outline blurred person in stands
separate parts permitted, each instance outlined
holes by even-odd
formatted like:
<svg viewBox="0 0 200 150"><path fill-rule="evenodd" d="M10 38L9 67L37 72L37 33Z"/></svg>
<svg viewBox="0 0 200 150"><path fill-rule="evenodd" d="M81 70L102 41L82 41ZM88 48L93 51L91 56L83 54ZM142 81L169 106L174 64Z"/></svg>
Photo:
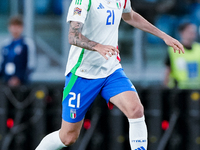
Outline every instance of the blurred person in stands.
<svg viewBox="0 0 200 150"><path fill-rule="evenodd" d="M23 31L23 21L21 17L22 16L15 16L10 18L8 25L8 29L11 36L3 41L4 42L0 42L0 71L0 77L2 77L4 83L9 86L12 87L17 87L19 86L27 83L30 73L34 70L35 66L35 46L33 41L29 38L25 37L22 35Z"/></svg>
<svg viewBox="0 0 200 150"><path fill-rule="evenodd" d="M180 25L179 28L180 38L185 50L185 54L184 55L182 54L178 55L173 53L173 50L170 46L168 50L169 54L165 63L166 65L166 70L165 75L164 84L170 88L189 89L200 89L200 44L196 42L195 41L197 37L197 27L193 24L189 22Z"/></svg>

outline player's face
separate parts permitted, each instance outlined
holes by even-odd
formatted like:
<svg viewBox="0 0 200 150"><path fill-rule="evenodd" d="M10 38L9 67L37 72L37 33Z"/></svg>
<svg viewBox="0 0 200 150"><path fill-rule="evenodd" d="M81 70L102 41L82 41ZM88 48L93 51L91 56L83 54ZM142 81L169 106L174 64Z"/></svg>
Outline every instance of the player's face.
<svg viewBox="0 0 200 150"><path fill-rule="evenodd" d="M23 31L23 26L19 25L10 25L8 29L9 29L9 31L13 37L14 38L16 39L20 37Z"/></svg>
<svg viewBox="0 0 200 150"><path fill-rule="evenodd" d="M192 25L188 25L185 29L185 30L181 32L181 38L188 41L189 42L194 42L196 40L197 34L197 27L196 26L191 24Z"/></svg>

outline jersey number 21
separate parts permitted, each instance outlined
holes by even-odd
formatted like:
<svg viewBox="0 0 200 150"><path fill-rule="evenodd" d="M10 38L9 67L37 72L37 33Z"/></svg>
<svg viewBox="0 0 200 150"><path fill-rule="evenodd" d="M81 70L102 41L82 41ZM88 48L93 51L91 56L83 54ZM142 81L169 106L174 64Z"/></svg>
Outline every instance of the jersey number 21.
<svg viewBox="0 0 200 150"><path fill-rule="evenodd" d="M108 15L106 25L114 25L115 17L115 15L114 10L110 11L112 10L107 10Z"/></svg>

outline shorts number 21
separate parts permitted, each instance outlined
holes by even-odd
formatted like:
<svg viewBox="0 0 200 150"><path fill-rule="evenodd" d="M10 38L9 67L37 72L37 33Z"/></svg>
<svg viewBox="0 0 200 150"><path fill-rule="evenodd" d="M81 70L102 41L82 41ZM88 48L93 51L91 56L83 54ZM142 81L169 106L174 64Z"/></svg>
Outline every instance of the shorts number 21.
<svg viewBox="0 0 200 150"><path fill-rule="evenodd" d="M68 107L69 106L75 108L75 107L78 108L80 107L80 93L76 95L76 93L71 92L68 94L73 96L69 99ZM74 100L77 100L76 106L75 104L72 104L72 100L73 102Z"/></svg>

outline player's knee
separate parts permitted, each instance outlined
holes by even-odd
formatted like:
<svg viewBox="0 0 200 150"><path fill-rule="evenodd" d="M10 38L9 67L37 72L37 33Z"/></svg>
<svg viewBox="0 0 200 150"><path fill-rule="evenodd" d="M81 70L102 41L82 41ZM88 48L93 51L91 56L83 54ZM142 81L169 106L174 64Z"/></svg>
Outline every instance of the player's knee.
<svg viewBox="0 0 200 150"><path fill-rule="evenodd" d="M142 105L143 104L138 104L136 105L131 108L127 117L130 118L141 118L144 114L144 109Z"/></svg>
<svg viewBox="0 0 200 150"><path fill-rule="evenodd" d="M68 135L64 137L61 137L61 140L64 145L69 146L75 143L78 137L78 135L74 135L76 134L72 135Z"/></svg>

